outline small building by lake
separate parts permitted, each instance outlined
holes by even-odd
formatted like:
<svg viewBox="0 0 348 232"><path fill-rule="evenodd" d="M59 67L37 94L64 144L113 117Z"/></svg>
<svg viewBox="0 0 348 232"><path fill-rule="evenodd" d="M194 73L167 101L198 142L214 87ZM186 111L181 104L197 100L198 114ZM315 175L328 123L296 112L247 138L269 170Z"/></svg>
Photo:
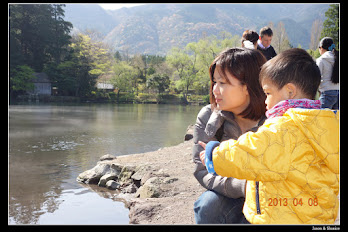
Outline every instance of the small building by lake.
<svg viewBox="0 0 348 232"><path fill-rule="evenodd" d="M97 88L97 89L106 91L107 92L111 92L115 90L115 89L114 85L113 85L109 83L99 82L99 84L98 82L96 86Z"/></svg>
<svg viewBox="0 0 348 232"><path fill-rule="evenodd" d="M46 73L34 73L33 75L37 78L32 79L32 83L33 82L35 87L34 90L28 91L29 94L47 95L51 95L52 91L51 82L48 77Z"/></svg>

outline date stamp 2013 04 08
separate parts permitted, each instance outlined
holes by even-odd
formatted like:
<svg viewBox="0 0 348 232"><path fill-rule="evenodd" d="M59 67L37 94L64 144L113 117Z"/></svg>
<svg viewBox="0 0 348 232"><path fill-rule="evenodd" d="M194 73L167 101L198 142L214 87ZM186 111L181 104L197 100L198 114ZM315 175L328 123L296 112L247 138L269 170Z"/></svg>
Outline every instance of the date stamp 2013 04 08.
<svg viewBox="0 0 348 232"><path fill-rule="evenodd" d="M310 206L318 206L318 199L316 198L308 198L308 200L306 201L301 198L268 198L268 206L287 206L290 204L292 204L294 206L302 206L306 204L307 204Z"/></svg>

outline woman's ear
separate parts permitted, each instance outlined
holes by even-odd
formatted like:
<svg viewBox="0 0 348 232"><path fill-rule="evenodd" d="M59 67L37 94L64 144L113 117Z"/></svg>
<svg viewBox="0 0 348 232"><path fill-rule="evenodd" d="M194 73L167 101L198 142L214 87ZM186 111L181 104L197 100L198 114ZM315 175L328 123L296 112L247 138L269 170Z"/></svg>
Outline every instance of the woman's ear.
<svg viewBox="0 0 348 232"><path fill-rule="evenodd" d="M286 85L286 89L288 92L288 98L290 99L294 99L296 97L297 93L297 87L292 83L287 83Z"/></svg>
<svg viewBox="0 0 348 232"><path fill-rule="evenodd" d="M247 97L249 95L248 88L246 84L244 85L242 86L244 87L242 87Z"/></svg>

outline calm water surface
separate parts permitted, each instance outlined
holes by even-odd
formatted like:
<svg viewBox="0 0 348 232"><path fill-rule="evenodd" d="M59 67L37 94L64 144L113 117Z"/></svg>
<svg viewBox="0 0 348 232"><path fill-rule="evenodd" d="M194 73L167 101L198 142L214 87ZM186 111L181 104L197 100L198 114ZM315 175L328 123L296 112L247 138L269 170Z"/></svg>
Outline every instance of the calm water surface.
<svg viewBox="0 0 348 232"><path fill-rule="evenodd" d="M95 166L100 156L108 153L116 156L157 150L162 147L175 145L183 141L184 136L187 126L194 123L201 106L147 105L127 105L92 104L88 105L70 106L46 105L10 105L9 111L9 224L129 224L128 211L122 202L112 200L112 195L116 192L110 191L102 196L75 181L78 174Z"/></svg>

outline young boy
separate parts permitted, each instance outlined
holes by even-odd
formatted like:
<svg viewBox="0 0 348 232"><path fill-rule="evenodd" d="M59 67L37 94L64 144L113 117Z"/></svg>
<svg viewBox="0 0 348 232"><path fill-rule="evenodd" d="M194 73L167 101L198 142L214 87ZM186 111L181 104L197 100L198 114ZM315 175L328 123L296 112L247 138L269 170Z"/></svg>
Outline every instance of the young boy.
<svg viewBox="0 0 348 232"><path fill-rule="evenodd" d="M337 216L339 203L337 197L339 190L339 112L320 109L320 100L313 100L321 80L319 69L309 54L301 49L294 48L285 51L263 65L260 74L260 82L267 97L265 103L267 104L266 121L255 133L251 132L245 133L236 140L229 140L221 143L215 142L210 142L206 145L205 160L208 171L223 176L247 180L246 197L243 212L247 220L253 224L333 224Z"/></svg>
<svg viewBox="0 0 348 232"><path fill-rule="evenodd" d="M260 39L258 40L258 44L257 49L262 52L265 57L269 60L277 55L274 49L271 45L272 37L273 36L273 32L270 27L266 27L268 26L261 28L260 33Z"/></svg>

